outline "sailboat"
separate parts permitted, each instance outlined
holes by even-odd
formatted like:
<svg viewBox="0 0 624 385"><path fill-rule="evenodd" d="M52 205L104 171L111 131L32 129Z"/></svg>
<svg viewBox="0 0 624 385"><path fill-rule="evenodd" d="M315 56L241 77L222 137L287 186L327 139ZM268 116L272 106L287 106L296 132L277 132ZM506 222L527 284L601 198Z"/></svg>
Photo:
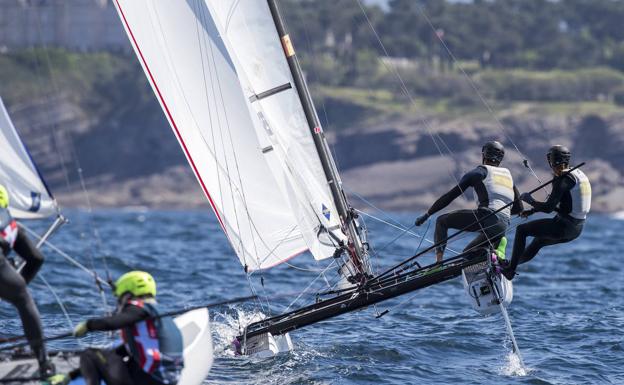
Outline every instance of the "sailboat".
<svg viewBox="0 0 624 385"><path fill-rule="evenodd" d="M275 0L191 0L187 1L113 0L130 41L166 117L226 237L248 275L279 265L306 251L316 260L336 262L341 279L334 289L318 294L315 302L301 308L245 325L233 343L238 354L269 356L294 349L289 332L299 328L366 307L394 297L457 277L468 267L479 265L478 272L492 271L489 250L479 249L450 258L438 265L421 266L414 257L379 274L372 271L366 234L348 200L294 49ZM483 276L472 274L470 284ZM483 285L497 285L491 279ZM493 298L492 303L505 301Z"/></svg>
<svg viewBox="0 0 624 385"><path fill-rule="evenodd" d="M56 217L43 236L43 241L48 238L61 226L66 222L55 200L46 183L32 159L26 147L20 138L1 98L0 99L0 183L6 187L10 197L9 211L15 219L42 219Z"/></svg>
<svg viewBox="0 0 624 385"><path fill-rule="evenodd" d="M56 216L54 221L40 238L37 247L41 247L57 229L67 222L58 205L15 128L2 100L0 98L0 184L4 185L10 194L9 210L15 219L43 219ZM179 385L200 385L206 377L212 364L213 354L208 310L204 308L197 308L177 316L174 320L183 335L185 365ZM0 355L0 383L39 384L37 361L19 349L5 354L4 346ZM49 354L59 373L71 371L79 366L78 352L73 351L54 351ZM71 385L80 385L85 384L81 377L71 381ZM17 269L21 267L16 261Z"/></svg>

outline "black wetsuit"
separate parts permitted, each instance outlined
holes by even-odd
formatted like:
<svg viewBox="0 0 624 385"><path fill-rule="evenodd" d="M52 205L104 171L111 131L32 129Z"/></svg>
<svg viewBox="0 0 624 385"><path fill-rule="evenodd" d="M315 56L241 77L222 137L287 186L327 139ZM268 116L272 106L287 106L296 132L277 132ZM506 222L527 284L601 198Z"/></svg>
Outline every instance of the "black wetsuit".
<svg viewBox="0 0 624 385"><path fill-rule="evenodd" d="M11 246L0 236L3 252L0 256L0 298L12 304L18 311L23 326L24 332L34 354L40 363L46 361L47 357L42 339L43 337L42 326L38 310L27 288L27 284L33 279L43 263L44 257L24 233L24 229L17 227L17 236L13 245L13 249L26 263L20 275L6 257L10 252ZM0 228L3 229L13 221L7 209L0 207Z"/></svg>
<svg viewBox="0 0 624 385"><path fill-rule="evenodd" d="M152 376L141 369L128 352L123 344L115 349L108 350L94 349L87 349L80 356L80 373L84 378L86 385L100 385L100 381L104 380L107 385L131 385L135 384L148 385L162 385L162 382L155 380ZM143 308L127 303L122 310L113 316L87 320L87 326L88 330L108 331L119 330L133 325L149 317L149 313ZM70 377L74 378L79 374L75 371L71 373Z"/></svg>
<svg viewBox="0 0 624 385"><path fill-rule="evenodd" d="M571 191L576 183L575 179L569 175L556 179L553 183L552 191L546 202L532 201L533 208L529 213L540 212L549 213L556 211L557 215L552 218L535 220L518 226L516 230L511 261L508 271L507 276L513 276L518 264L526 263L534 257L542 247L571 241L575 239L581 234L585 221L584 219L577 219L569 215L572 210L573 205ZM527 237L534 237L533 241L525 249Z"/></svg>
<svg viewBox="0 0 624 385"><path fill-rule="evenodd" d="M483 218L495 211L489 208L490 198L483 182L488 172L486 167L479 166L463 176L458 185L438 199L426 213L432 215L443 209L468 189L472 187L477 195L479 206L476 210L458 210L441 215L437 218L434 239L436 244L443 242L448 236L448 228L461 229L471 232L479 232L479 235L468 244L464 250L466 251L479 246L487 245L490 241L495 248L509 226L509 217L501 213L491 216L483 221ZM511 214L516 214L522 211L523 207L520 201L516 200L511 209ZM447 244L443 243L435 250L441 254L444 250ZM514 200L519 196L517 188L513 185ZM481 221L479 224L474 222Z"/></svg>

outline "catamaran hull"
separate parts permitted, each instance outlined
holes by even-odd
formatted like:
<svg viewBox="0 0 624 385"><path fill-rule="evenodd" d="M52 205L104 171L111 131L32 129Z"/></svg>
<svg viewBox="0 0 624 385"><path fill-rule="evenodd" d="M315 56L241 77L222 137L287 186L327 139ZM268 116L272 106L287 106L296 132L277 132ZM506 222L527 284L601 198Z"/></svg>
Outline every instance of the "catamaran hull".
<svg viewBox="0 0 624 385"><path fill-rule="evenodd" d="M252 341L254 337L269 333L273 336L282 335L299 328L350 312L426 287L460 276L464 268L487 261L488 251L484 249L460 255L446 261L441 265L431 265L381 280L376 281L363 290L353 290L329 299L319 301L309 306L287 313L248 325L244 333L237 337L243 352L250 351L245 347L246 341Z"/></svg>
<svg viewBox="0 0 624 385"><path fill-rule="evenodd" d="M463 285L470 303L474 310L481 314L486 315L500 312L500 301L505 307L509 306L513 298L513 287L512 283L500 274L492 273L488 262L479 263L462 270L462 275Z"/></svg>
<svg viewBox="0 0 624 385"><path fill-rule="evenodd" d="M200 385L207 376L213 361L213 350L208 311L207 309L198 309L183 314L175 318L175 322L182 334L185 348L184 350L185 366L178 385ZM0 357L0 382L4 384L39 385L40 381L36 378L38 374L38 365L36 359L18 354L13 354L5 357ZM58 373L67 373L79 367L79 351L62 351L51 354L51 359L55 366ZM84 385L83 378L76 378L69 385ZM11 378L17 380L12 382ZM34 380L29 381L30 377Z"/></svg>
<svg viewBox="0 0 624 385"><path fill-rule="evenodd" d="M243 350L239 352L243 355L251 356L257 358L267 358L275 356L282 353L286 353L292 351L294 348L290 335L288 333L281 335L274 336L270 333L265 333L263 334L252 337L245 341Z"/></svg>

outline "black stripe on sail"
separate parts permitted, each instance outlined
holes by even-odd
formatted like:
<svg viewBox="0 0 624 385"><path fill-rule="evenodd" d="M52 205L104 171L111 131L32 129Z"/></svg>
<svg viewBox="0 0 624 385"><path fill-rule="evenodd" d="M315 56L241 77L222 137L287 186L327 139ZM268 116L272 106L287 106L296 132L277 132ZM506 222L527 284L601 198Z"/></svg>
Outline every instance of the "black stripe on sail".
<svg viewBox="0 0 624 385"><path fill-rule="evenodd" d="M281 85L271 89L255 95L252 95L249 99L252 103L256 101L260 100L278 93L292 88L292 87L291 83L287 83L282 85Z"/></svg>

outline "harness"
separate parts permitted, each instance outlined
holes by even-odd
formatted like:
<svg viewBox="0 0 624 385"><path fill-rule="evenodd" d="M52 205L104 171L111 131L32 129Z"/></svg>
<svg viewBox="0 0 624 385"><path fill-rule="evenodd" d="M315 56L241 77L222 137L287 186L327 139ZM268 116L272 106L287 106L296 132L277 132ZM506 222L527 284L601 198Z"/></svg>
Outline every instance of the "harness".
<svg viewBox="0 0 624 385"><path fill-rule="evenodd" d="M149 374L155 379L165 384L173 384L177 383L184 365L183 352L184 347L181 334L171 317L157 318L159 314L155 301L147 301L140 299L131 299L126 306L131 305L144 309L149 315L147 319L121 330L122 338L127 351L142 370Z"/></svg>

